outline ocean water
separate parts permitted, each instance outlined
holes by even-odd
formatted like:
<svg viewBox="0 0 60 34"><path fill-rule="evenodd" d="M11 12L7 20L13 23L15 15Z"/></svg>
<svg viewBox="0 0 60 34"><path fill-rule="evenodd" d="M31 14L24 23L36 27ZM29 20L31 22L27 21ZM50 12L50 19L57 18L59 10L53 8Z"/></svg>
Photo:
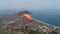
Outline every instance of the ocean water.
<svg viewBox="0 0 60 34"><path fill-rule="evenodd" d="M50 10L44 9L40 10L31 10L32 14L31 14L33 18L35 18L39 20L47 23L50 24L57 26L59 26L60 28L60 10L52 10L48 9ZM17 11L13 10L0 10L0 15L6 15L18 13Z"/></svg>
<svg viewBox="0 0 60 34"><path fill-rule="evenodd" d="M0 10L0 15L11 15L17 13L19 13L15 10Z"/></svg>
<svg viewBox="0 0 60 34"><path fill-rule="evenodd" d="M60 28L60 10L35 10L33 11L32 12L32 17L44 22L45 22L52 25L59 26Z"/></svg>

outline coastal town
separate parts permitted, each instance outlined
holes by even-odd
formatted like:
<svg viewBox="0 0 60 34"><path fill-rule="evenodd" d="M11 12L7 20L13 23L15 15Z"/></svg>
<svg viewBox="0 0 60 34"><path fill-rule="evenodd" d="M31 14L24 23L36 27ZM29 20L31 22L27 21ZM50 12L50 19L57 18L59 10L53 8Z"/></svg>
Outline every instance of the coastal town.
<svg viewBox="0 0 60 34"><path fill-rule="evenodd" d="M20 13L20 14L8 15L4 15L2 16L1 14L0 19L0 34L25 34L29 34L29 33L31 30L39 32L41 34L60 34L60 27L54 26L43 22L36 19L32 17L32 21L31 24L28 20L27 22L27 19L21 19L21 14L27 13L29 14L29 12L25 11L26 12L23 11L21 12ZM3 33L3 32L4 32L5 33ZM35 32L35 34L36 34L36 33Z"/></svg>

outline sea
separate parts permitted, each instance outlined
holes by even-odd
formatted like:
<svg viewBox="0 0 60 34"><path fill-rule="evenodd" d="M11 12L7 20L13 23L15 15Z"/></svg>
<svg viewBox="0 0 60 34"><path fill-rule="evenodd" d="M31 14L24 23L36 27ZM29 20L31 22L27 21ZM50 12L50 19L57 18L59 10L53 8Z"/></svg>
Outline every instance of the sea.
<svg viewBox="0 0 60 34"><path fill-rule="evenodd" d="M39 10L29 10L33 13L32 14L31 13L32 17L36 19L47 23L52 25L59 26L60 28L60 10L48 9L41 9ZM5 15L9 14L18 13L17 11L5 10L0 10L0 15Z"/></svg>
<svg viewBox="0 0 60 34"><path fill-rule="evenodd" d="M40 9L42 10L33 10L32 13L32 17L36 19L47 23L52 25L60 27L60 10L56 10L48 9L49 10L45 9L46 10Z"/></svg>

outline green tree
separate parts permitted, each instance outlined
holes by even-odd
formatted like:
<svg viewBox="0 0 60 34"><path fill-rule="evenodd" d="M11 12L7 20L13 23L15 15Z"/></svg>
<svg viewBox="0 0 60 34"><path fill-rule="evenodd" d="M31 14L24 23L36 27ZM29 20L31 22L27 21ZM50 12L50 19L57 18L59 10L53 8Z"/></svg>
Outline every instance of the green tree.
<svg viewBox="0 0 60 34"><path fill-rule="evenodd" d="M60 34L58 32L54 31L52 31L52 34Z"/></svg>
<svg viewBox="0 0 60 34"><path fill-rule="evenodd" d="M32 30L27 34L41 34L41 33L37 31Z"/></svg>

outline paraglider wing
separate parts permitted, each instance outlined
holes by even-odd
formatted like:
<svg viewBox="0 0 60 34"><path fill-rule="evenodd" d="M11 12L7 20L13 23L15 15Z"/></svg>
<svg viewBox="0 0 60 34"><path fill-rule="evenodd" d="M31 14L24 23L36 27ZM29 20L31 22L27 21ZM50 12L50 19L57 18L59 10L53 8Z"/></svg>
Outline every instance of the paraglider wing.
<svg viewBox="0 0 60 34"><path fill-rule="evenodd" d="M28 19L29 22L32 22L32 17L28 14L23 14L21 17L23 18L24 16L27 20Z"/></svg>

